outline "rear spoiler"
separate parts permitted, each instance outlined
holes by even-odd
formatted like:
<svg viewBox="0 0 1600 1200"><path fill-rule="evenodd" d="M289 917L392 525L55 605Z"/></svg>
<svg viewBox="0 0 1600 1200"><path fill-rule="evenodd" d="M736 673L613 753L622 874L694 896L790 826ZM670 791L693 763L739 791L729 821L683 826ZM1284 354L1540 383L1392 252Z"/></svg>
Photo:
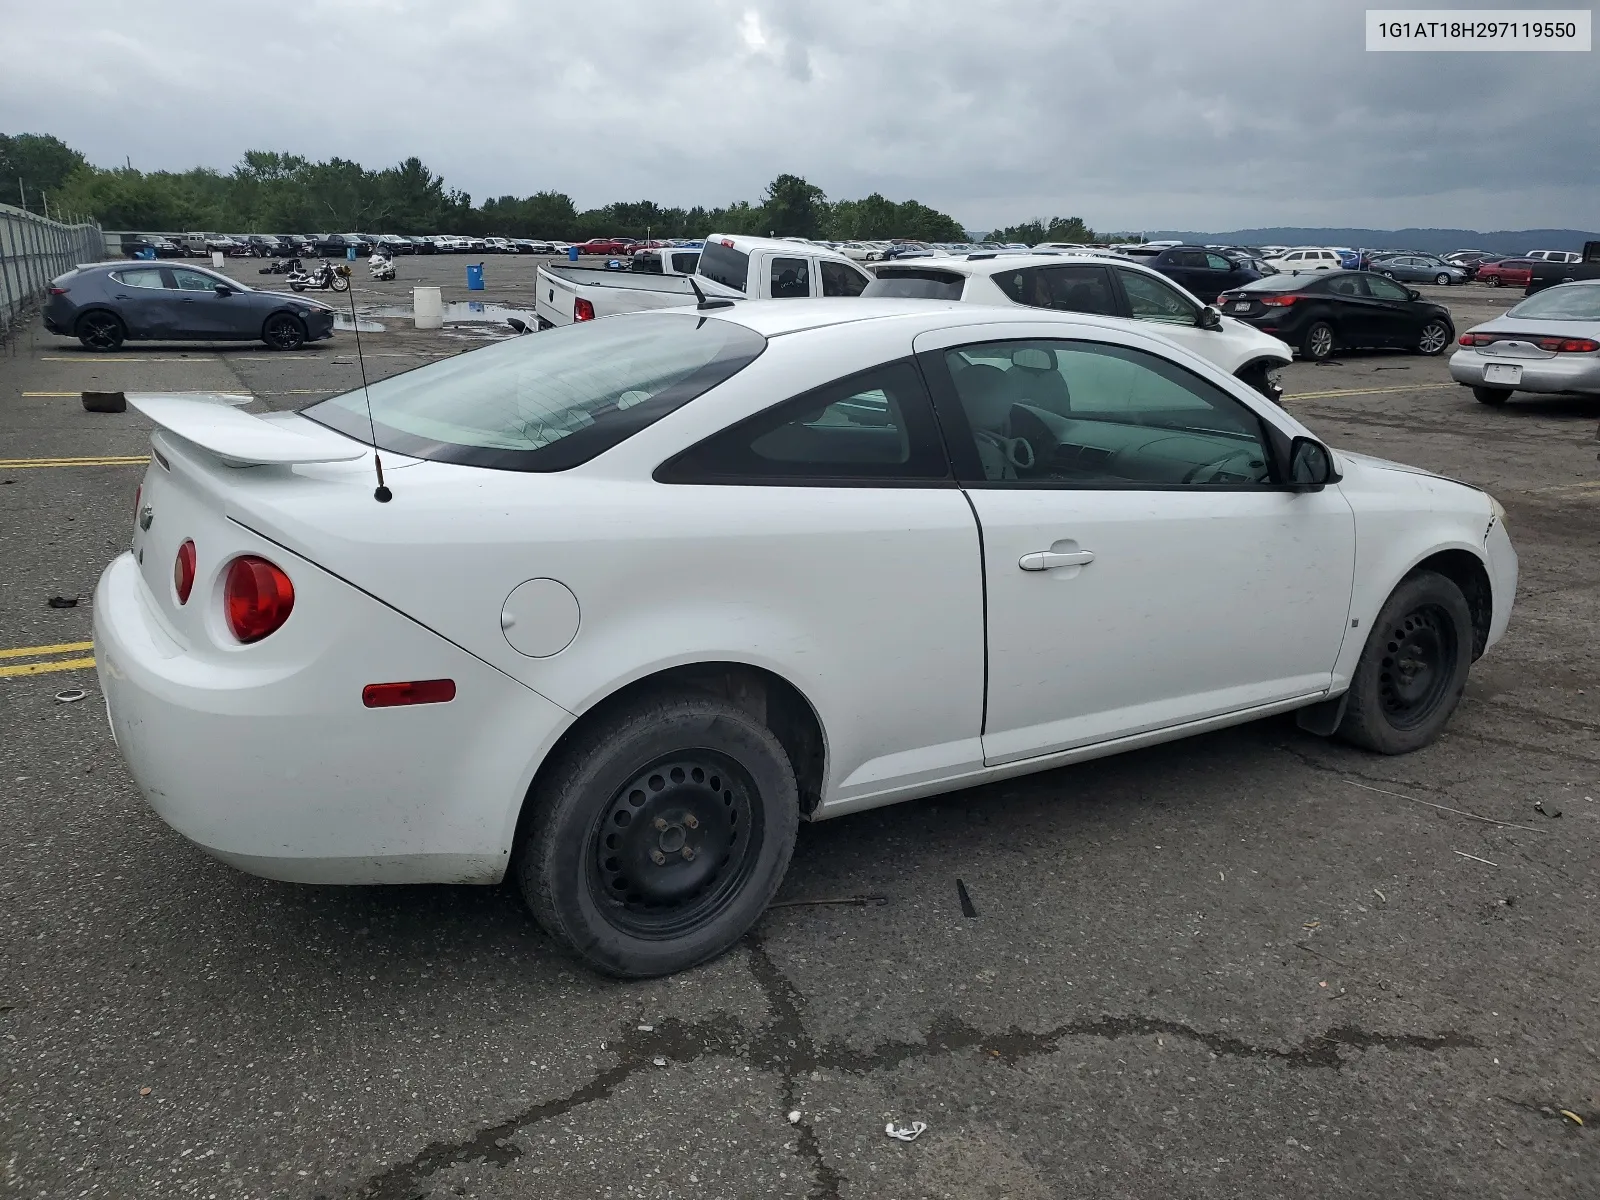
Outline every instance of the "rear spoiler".
<svg viewBox="0 0 1600 1200"><path fill-rule="evenodd" d="M297 421L296 429L246 413L233 406L238 397L127 393L127 403L164 430L234 465L281 465L355 460L371 452L369 447L309 421Z"/></svg>

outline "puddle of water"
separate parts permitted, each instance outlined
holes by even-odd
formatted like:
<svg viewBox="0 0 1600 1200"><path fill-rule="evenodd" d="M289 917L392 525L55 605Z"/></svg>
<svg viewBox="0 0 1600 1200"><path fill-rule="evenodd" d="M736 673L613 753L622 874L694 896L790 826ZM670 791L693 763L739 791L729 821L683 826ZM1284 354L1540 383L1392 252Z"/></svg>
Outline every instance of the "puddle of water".
<svg viewBox="0 0 1600 1200"><path fill-rule="evenodd" d="M335 313L334 326L335 330L367 332L386 332L386 326L381 323L360 318L353 324L348 315L341 313Z"/></svg>
<svg viewBox="0 0 1600 1200"><path fill-rule="evenodd" d="M443 316L445 324L466 323L493 323L504 324L508 317L517 317L532 325L536 321L530 310L477 301L445 303L443 307ZM361 315L365 317L411 319L414 315L411 305L386 305L364 308Z"/></svg>

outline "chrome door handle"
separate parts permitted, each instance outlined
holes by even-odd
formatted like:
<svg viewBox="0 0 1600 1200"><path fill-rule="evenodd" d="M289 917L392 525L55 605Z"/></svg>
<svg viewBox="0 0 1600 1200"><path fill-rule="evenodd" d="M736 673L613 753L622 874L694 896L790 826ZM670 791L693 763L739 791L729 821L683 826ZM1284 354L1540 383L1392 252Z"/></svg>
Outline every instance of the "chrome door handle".
<svg viewBox="0 0 1600 1200"><path fill-rule="evenodd" d="M1026 554L1019 559L1019 567L1026 571L1046 571L1056 567L1079 566L1086 565L1094 561L1095 556L1093 552L1085 550L1066 552L1037 552Z"/></svg>

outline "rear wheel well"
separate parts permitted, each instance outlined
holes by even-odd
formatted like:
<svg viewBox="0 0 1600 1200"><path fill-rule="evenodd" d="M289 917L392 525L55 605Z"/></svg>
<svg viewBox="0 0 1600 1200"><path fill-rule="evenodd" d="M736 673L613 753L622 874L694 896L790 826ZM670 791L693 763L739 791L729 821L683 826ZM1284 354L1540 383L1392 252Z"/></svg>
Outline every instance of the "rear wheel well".
<svg viewBox="0 0 1600 1200"><path fill-rule="evenodd" d="M762 722L782 744L795 773L802 813L811 814L820 803L825 767L825 746L821 724L810 702L788 681L765 669L735 662L706 662L671 668L632 682L587 709L546 754L528 790L518 828L525 824L535 795L550 764L557 760L565 745L592 722L651 693L709 693L733 703Z"/></svg>
<svg viewBox="0 0 1600 1200"><path fill-rule="evenodd" d="M1476 660L1484 654L1493 614L1493 599L1492 586L1486 568L1476 556L1466 550L1447 550L1436 554L1417 564L1411 574L1423 571L1432 571L1451 579L1462 591L1472 616L1473 632L1472 659Z"/></svg>

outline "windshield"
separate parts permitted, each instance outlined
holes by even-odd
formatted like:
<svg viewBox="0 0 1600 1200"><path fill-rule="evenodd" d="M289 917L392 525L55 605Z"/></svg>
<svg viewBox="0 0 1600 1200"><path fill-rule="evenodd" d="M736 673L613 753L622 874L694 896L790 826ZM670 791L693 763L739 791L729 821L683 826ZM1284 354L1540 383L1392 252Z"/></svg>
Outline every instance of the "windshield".
<svg viewBox="0 0 1600 1200"><path fill-rule="evenodd" d="M517 337L370 384L372 420L379 448L416 457L506 470L559 471L584 463L739 372L765 349L766 339L743 325L686 314L627 314ZM370 439L366 398L358 390L309 406L302 415L364 442Z"/></svg>
<svg viewBox="0 0 1600 1200"><path fill-rule="evenodd" d="M1538 292L1511 308L1506 315L1547 320L1600 321L1600 286L1588 283L1561 285Z"/></svg>

